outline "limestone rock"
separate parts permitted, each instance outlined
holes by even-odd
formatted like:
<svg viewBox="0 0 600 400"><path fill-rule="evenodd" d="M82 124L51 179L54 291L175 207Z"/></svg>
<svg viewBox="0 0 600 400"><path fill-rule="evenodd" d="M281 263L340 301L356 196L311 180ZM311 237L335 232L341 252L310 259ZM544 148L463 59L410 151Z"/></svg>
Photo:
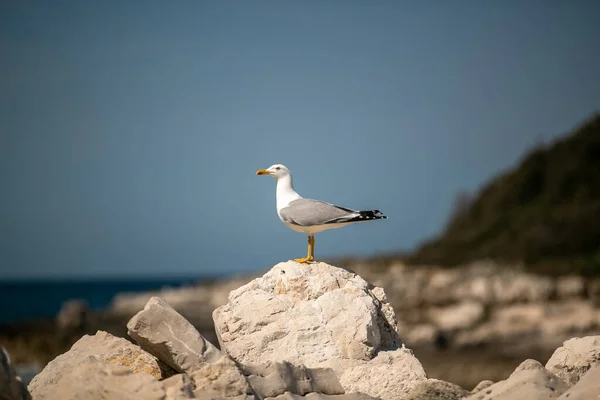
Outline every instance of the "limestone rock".
<svg viewBox="0 0 600 400"><path fill-rule="evenodd" d="M585 400L600 399L600 363L593 365L583 376L576 385L559 397L559 400Z"/></svg>
<svg viewBox="0 0 600 400"><path fill-rule="evenodd" d="M252 390L235 363L208 341L181 315L162 299L157 297L152 297L145 306L143 310L136 314L128 323L128 334L145 349L176 370L190 374L195 384L194 396L201 398L217 398L238 399L254 398Z"/></svg>
<svg viewBox="0 0 600 400"><path fill-rule="evenodd" d="M194 398L194 393L195 385L192 379L189 375L185 374L176 374L162 381L161 382L166 394L166 400L181 400L185 399Z"/></svg>
<svg viewBox="0 0 600 400"><path fill-rule="evenodd" d="M43 389L32 393L35 400L41 399L80 400L104 400L108 399L131 400L165 400L165 393L162 384L149 374L134 374L130 368L113 364L108 364L93 356L88 356L66 374L57 375L51 384L46 385Z"/></svg>
<svg viewBox="0 0 600 400"><path fill-rule="evenodd" d="M337 366L335 370L340 371L340 382L347 392L358 392L367 394L384 400L401 398L407 395L422 381L427 378L422 366L411 350L404 348L391 351L382 351L371 361L345 360L332 364Z"/></svg>
<svg viewBox="0 0 600 400"><path fill-rule="evenodd" d="M59 312L56 317L56 322L59 328L64 330L67 329L84 329L86 325L89 312L89 307L86 301L77 299L69 300L63 303Z"/></svg>
<svg viewBox="0 0 600 400"><path fill-rule="evenodd" d="M459 400L466 396L470 395L471 393L457 385L447 382L435 379L427 379L416 386L416 388L405 398L402 400Z"/></svg>
<svg viewBox="0 0 600 400"><path fill-rule="evenodd" d="M299 395L306 395L312 392L317 392L329 395L344 394L344 389L340 384L335 373L331 369L319 368L307 368L300 366L294 366L286 362L281 363L273 363L265 365L248 365L242 366L243 372L256 394L262 397L274 397L285 394L287 392Z"/></svg>
<svg viewBox="0 0 600 400"><path fill-rule="evenodd" d="M323 263L307 264L289 262L278 264L263 276L231 292L228 303L214 311L213 316L221 346L236 360L245 363L260 363L272 361L288 361L295 365L313 366L333 358L368 360L380 349L397 345L397 337L390 340L383 337L379 328L379 323L395 331L394 321L378 321L385 318L382 311L382 304L368 287L368 283L352 272Z"/></svg>
<svg viewBox="0 0 600 400"><path fill-rule="evenodd" d="M485 389L494 384L494 382L490 380L483 380L476 385L471 392L474 393L476 393L484 389Z"/></svg>
<svg viewBox="0 0 600 400"><path fill-rule="evenodd" d="M234 399L238 400L255 399L253 392L244 376L242 375L237 366L228 356L222 355L217 361L210 363L201 363L191 374L196 387L194 394L197 398L204 399Z"/></svg>
<svg viewBox="0 0 600 400"><path fill-rule="evenodd" d="M32 398L21 380L16 374L8 353L1 345L0 347L0 399L5 400L28 400Z"/></svg>
<svg viewBox="0 0 600 400"><path fill-rule="evenodd" d="M435 324L439 328L446 331L451 331L470 328L483 319L485 312L484 306L480 303L472 301L466 301L461 303L440 308L434 308L429 310L429 314L430 318Z"/></svg>
<svg viewBox="0 0 600 400"><path fill-rule="evenodd" d="M181 315L162 299L157 297L152 297L145 306L143 310L137 313L127 324L128 334L143 348L179 372L190 373L201 367L203 363L212 363L221 359L222 353L214 346L203 338L201 334Z"/></svg>
<svg viewBox="0 0 600 400"><path fill-rule="evenodd" d="M285 392L287 393L274 397L265 398L265 400L378 400L370 396L359 393L355 393L338 395L328 395L317 393L310 393L304 396L297 395L289 392Z"/></svg>
<svg viewBox="0 0 600 400"><path fill-rule="evenodd" d="M135 374L148 374L157 379L161 379L163 375L157 359L137 346L124 339L115 337L103 331L98 331L94 336L85 335L71 347L69 351L55 358L33 379L28 388L35 400L46 398L51 399L51 397L45 397L45 393L57 382L61 380L63 376L72 375L90 356L101 362L125 367Z"/></svg>
<svg viewBox="0 0 600 400"><path fill-rule="evenodd" d="M495 302L500 303L529 302L547 301L555 291L555 284L553 279L549 277L515 271L507 271L492 277L492 290L494 294Z"/></svg>
<svg viewBox="0 0 600 400"><path fill-rule="evenodd" d="M586 337L569 339L563 343L563 346L558 348L553 354L547 363L546 368L555 374L569 385L574 385L590 369L592 365L600 361L600 336L588 336Z"/></svg>
<svg viewBox="0 0 600 400"><path fill-rule="evenodd" d="M557 399L560 395L568 390L568 386L555 375L548 371L538 362L534 360L526 360L512 373L508 379L496 383L473 394L469 399L478 400L513 400L518 399L539 400L543 399L546 400Z"/></svg>
<svg viewBox="0 0 600 400"><path fill-rule="evenodd" d="M270 362L289 362L294 365L304 365L309 368L333 368L346 392L358 392L389 399L408 394L413 387L426 377L422 367L409 349L400 348L396 319L382 289L372 287L363 279L351 271L324 263L302 264L291 261L278 264L264 275L231 292L227 304L215 310L213 316L221 348L240 364L264 364Z"/></svg>
<svg viewBox="0 0 600 400"><path fill-rule="evenodd" d="M585 290L585 285L584 278L580 276L563 276L557 278L556 283L556 294L558 299L562 299L581 298Z"/></svg>

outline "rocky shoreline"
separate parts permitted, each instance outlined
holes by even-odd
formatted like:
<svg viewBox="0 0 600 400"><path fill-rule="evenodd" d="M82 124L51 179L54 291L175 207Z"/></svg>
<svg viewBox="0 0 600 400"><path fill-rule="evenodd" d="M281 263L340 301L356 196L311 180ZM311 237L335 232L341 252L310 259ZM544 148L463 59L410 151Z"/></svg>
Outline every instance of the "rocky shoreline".
<svg viewBox="0 0 600 400"><path fill-rule="evenodd" d="M8 399L83 399L276 399L461 399L588 399L600 393L600 335L569 339L556 349L545 366L534 360L523 361L507 378L497 382L483 381L470 390L450 382L431 378L414 352L407 347L399 317L403 315L402 307L395 310L387 290L369 283L354 271L321 263L306 265L288 262L278 264L262 276L240 286L230 283L230 292L211 313L215 323L217 344L208 340L164 297L151 296L127 323L128 341L103 331L81 337L68 351L52 360L29 384L27 390L17 377L6 352L0 377L0 393L10 393ZM472 315L466 307L461 314ZM449 348L457 345L451 340Z"/></svg>

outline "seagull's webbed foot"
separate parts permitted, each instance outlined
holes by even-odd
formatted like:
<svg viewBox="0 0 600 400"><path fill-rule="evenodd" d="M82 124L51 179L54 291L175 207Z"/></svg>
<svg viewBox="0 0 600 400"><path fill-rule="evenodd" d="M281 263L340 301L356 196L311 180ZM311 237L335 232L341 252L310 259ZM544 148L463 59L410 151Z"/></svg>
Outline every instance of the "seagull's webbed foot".
<svg viewBox="0 0 600 400"><path fill-rule="evenodd" d="M303 258L300 258L293 260L299 263L304 263L313 262L314 260L314 236L309 235L308 238L308 247L307 256Z"/></svg>
<svg viewBox="0 0 600 400"><path fill-rule="evenodd" d="M307 257L295 259L293 260L299 263L307 263L312 262L314 261L314 257L311 257L307 256Z"/></svg>

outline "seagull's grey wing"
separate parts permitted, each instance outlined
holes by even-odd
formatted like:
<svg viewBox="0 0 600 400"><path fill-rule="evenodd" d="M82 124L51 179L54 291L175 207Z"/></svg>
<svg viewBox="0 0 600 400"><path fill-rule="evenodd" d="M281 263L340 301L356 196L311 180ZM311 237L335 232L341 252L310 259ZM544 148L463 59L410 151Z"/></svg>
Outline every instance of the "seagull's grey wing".
<svg viewBox="0 0 600 400"><path fill-rule="evenodd" d="M300 199L292 201L287 207L280 210L280 217L287 223L302 226L311 226L335 223L354 222L360 214L358 211L337 206L321 201L309 199Z"/></svg>

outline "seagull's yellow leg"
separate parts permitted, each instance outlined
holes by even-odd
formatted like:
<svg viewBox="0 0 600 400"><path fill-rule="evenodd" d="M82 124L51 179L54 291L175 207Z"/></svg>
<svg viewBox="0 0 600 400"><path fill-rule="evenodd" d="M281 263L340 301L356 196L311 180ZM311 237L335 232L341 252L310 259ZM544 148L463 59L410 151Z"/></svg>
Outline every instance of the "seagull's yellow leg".
<svg viewBox="0 0 600 400"><path fill-rule="evenodd" d="M308 236L308 244L307 257L296 259L295 260L296 262L303 263L307 263L313 261L314 261L314 236Z"/></svg>

